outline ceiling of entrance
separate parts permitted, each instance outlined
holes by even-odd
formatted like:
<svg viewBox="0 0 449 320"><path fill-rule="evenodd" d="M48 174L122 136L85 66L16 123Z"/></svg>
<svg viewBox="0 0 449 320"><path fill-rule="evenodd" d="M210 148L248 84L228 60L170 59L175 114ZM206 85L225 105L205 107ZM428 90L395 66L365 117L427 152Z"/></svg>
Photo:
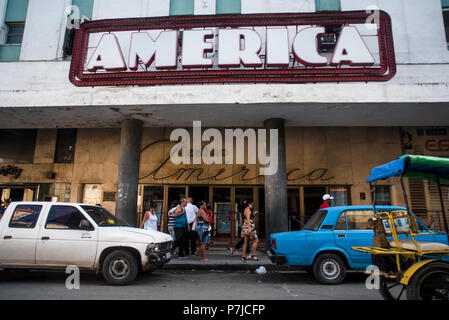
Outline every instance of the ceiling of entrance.
<svg viewBox="0 0 449 320"><path fill-rule="evenodd" d="M448 124L449 114L449 103L385 104L310 104L213 104L191 105L103 106L59 107L42 107L0 108L0 128L110 128L119 127L123 120L129 118L141 119L146 127L156 126L161 127L191 127L194 120L201 120L203 127L259 127L263 125L263 121L270 118L285 118L287 126L440 126Z"/></svg>

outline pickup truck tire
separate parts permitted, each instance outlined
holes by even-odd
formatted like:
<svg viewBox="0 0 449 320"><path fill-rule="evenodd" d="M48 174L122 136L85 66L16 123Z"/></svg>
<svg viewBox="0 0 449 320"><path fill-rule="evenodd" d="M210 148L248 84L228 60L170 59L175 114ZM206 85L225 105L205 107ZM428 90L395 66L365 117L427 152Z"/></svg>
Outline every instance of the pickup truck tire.
<svg viewBox="0 0 449 320"><path fill-rule="evenodd" d="M125 250L117 250L108 254L103 263L102 267L102 271L104 279L110 284L116 286L121 286L129 284L136 279L138 272L138 262L134 255L129 252Z"/></svg>
<svg viewBox="0 0 449 320"><path fill-rule="evenodd" d="M344 261L339 255L331 253L324 253L317 257L313 265L313 273L315 278L319 283L329 285L333 285L340 284L344 280L346 272L346 266Z"/></svg>

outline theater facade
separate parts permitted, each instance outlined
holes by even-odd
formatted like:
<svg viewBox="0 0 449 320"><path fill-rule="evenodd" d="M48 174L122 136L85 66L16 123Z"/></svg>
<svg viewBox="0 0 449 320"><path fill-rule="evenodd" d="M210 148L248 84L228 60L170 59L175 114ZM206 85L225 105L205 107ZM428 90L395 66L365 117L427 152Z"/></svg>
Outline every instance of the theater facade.
<svg viewBox="0 0 449 320"><path fill-rule="evenodd" d="M300 229L321 203L321 196L329 192L334 198L332 205L372 204L372 196L366 180L372 168L407 153L449 157L449 58L445 1L376 1L377 9L359 0L322 1L309 0L293 1L175 1L110 1L0 0L0 11L5 32L0 52L0 192L2 199L97 203L133 224L138 224L150 201L158 203L159 228L166 231L166 213L171 202L185 196L208 201L216 215L214 233L215 243L225 244L236 235L236 213L240 199L253 199L258 212L257 227L262 239L273 232ZM251 143L244 144L245 163L219 163L175 164L169 159L174 142L170 138L173 131L182 127L192 133L193 121L201 121L203 130L214 129L224 137L227 129L275 129L278 133L278 169L274 175L260 175L263 164L249 161L254 152ZM435 229L444 230L437 186L418 179L405 179L413 211ZM378 204L404 205L398 181L386 180L375 189ZM449 188L443 185L443 199L448 202ZM75 14L77 9L83 19L78 28Z"/></svg>

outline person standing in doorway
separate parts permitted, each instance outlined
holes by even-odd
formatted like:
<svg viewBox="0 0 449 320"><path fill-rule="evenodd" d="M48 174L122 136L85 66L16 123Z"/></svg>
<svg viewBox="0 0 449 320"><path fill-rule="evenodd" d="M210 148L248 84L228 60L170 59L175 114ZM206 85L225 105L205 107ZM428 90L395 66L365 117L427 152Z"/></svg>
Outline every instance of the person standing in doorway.
<svg viewBox="0 0 449 320"><path fill-rule="evenodd" d="M243 214L245 209L247 205L247 200L240 199L238 206L237 220L238 224L238 235L240 236L239 240L234 246L230 248L230 253L231 257L233 255L235 251L240 250L244 243L244 237L241 236L241 231L243 223ZM250 249L248 245L246 252L248 254L250 253Z"/></svg>
<svg viewBox="0 0 449 320"><path fill-rule="evenodd" d="M319 210L324 209L331 207L331 201L335 198L328 194L326 194L322 196L323 202L319 208Z"/></svg>
<svg viewBox="0 0 449 320"><path fill-rule="evenodd" d="M245 261L250 259L257 261L260 259L255 255L258 243L258 237L257 232L255 228L255 215L259 212L253 211L254 205L253 201L248 201L247 206L244 211L244 218L242 230L242 237L244 237L244 243L243 247L242 260ZM246 250L249 245L249 241L252 241L251 250L251 255L249 258L247 255Z"/></svg>
<svg viewBox="0 0 449 320"><path fill-rule="evenodd" d="M143 219L141 223L141 228L148 230L152 230L157 231L157 226L158 218L156 214L157 206L155 203L151 203L148 211L146 211Z"/></svg>
<svg viewBox="0 0 449 320"><path fill-rule="evenodd" d="M199 210L198 207L193 204L193 200L190 196L188 199L187 197L187 204L185 209L186 211L188 226L188 232L187 237L188 245L190 249L190 254L195 254L196 250L196 245L198 235L196 231L192 229L194 221L197 216Z"/></svg>
<svg viewBox="0 0 449 320"><path fill-rule="evenodd" d="M178 204L178 202L179 201L175 200L171 203L170 208L167 214L168 216L168 231L169 233L172 237L173 241L176 239L175 236L174 226L175 222L175 218L174 213Z"/></svg>
<svg viewBox="0 0 449 320"><path fill-rule="evenodd" d="M181 198L179 204L176 208L174 214L175 218L175 222L174 226L175 236L176 240L174 244L173 250L179 246L179 250L178 257L181 258L188 256L189 252L187 235L188 231L188 227L186 211L185 209L187 205L187 198Z"/></svg>
<svg viewBox="0 0 449 320"><path fill-rule="evenodd" d="M206 246L210 240L210 232L209 227L211 223L209 215L207 213L207 204L205 201L201 201L199 204L200 207L197 216L197 226L196 231L199 237L200 241L200 247L198 252L199 258L201 262L206 262L209 260L205 257L206 253Z"/></svg>

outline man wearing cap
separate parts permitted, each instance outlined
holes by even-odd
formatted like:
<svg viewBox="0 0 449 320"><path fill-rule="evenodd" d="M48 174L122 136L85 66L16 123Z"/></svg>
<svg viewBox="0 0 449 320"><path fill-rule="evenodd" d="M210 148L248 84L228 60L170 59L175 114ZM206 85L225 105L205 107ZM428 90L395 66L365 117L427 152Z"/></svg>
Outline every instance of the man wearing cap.
<svg viewBox="0 0 449 320"><path fill-rule="evenodd" d="M331 204L331 200L332 200L335 198L328 194L326 194L322 197L323 201L323 202L319 208L319 210L323 209L328 208L332 205L329 204Z"/></svg>

